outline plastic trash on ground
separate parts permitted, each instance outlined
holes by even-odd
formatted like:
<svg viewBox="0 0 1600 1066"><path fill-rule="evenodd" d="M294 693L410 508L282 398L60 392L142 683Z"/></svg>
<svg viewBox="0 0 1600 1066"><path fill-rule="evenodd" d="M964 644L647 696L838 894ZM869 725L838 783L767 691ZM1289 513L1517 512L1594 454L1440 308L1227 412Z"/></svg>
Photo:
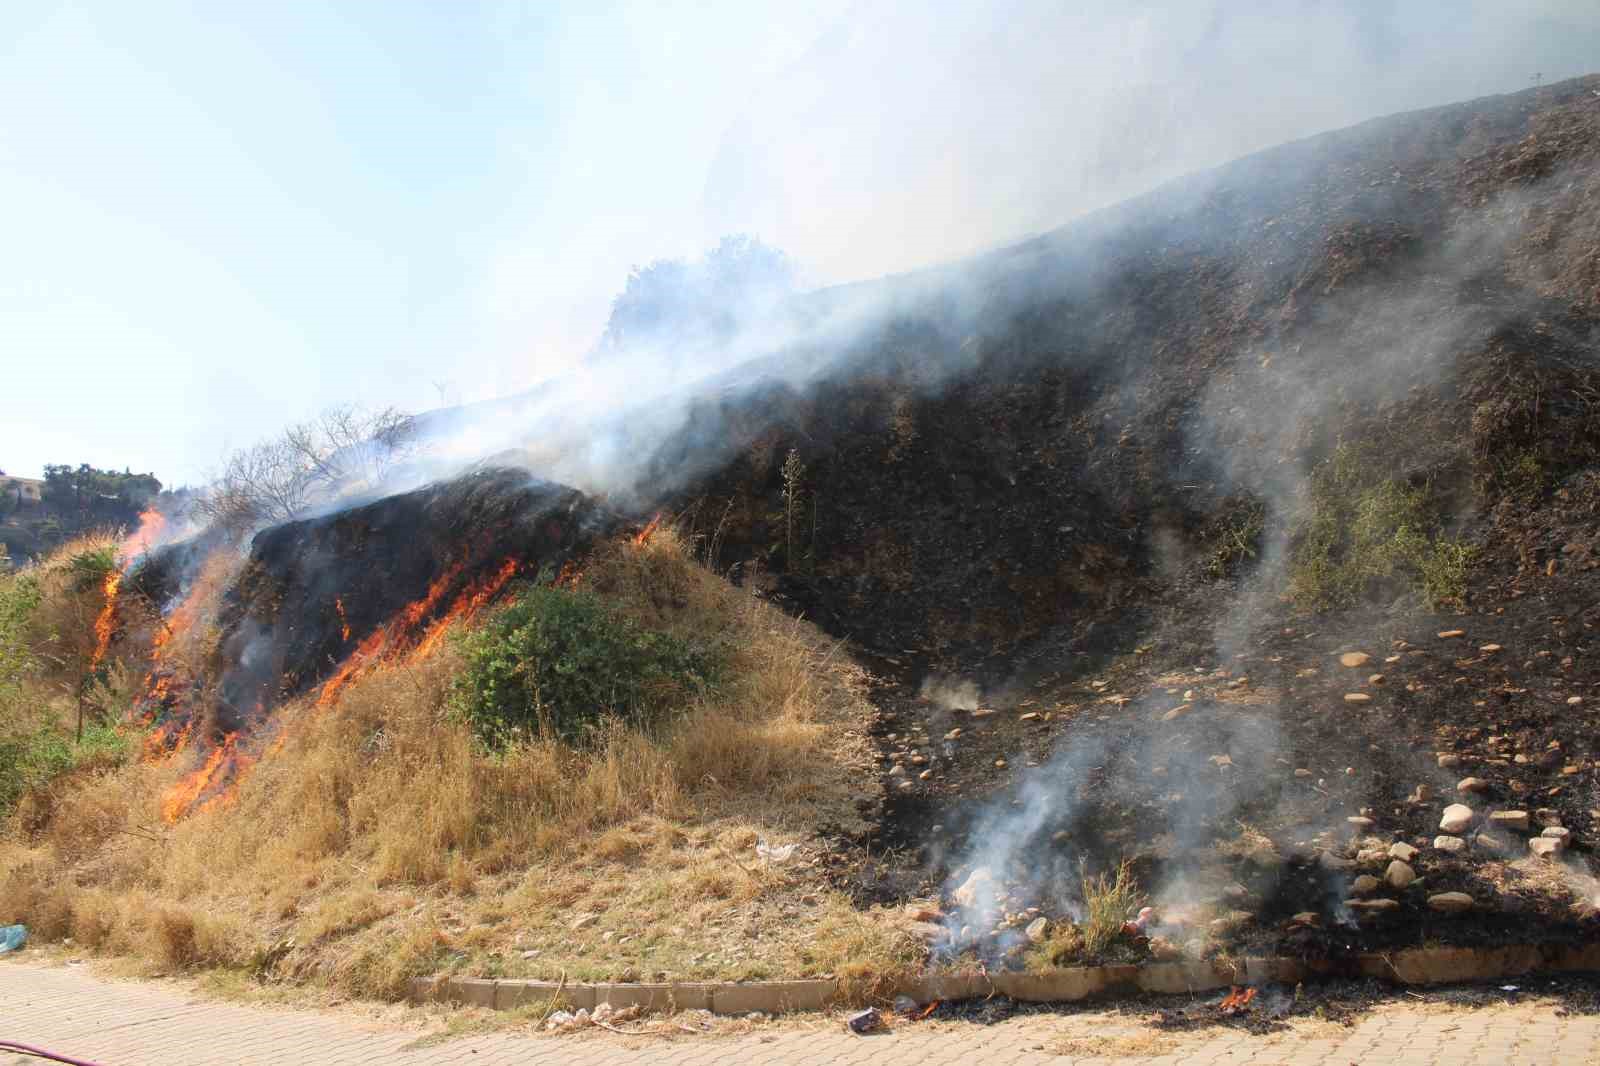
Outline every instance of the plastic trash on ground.
<svg viewBox="0 0 1600 1066"><path fill-rule="evenodd" d="M21 949L27 942L27 933L24 925L17 924L8 926L0 927L0 955Z"/></svg>

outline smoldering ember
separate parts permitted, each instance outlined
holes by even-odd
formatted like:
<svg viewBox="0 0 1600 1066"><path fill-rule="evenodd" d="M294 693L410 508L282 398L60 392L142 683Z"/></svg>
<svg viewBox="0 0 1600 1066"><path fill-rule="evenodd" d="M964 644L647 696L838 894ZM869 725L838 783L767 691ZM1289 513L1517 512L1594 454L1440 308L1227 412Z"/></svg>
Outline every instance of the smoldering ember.
<svg viewBox="0 0 1600 1066"><path fill-rule="evenodd" d="M149 971L218 969L392 999L429 974L629 982L828 976L865 1004L913 976L1264 956L1338 962L1417 945L1586 944L1597 934L1600 674L1588 653L1600 612L1600 75L1368 122L1282 145L1179 179L1019 244L880 281L765 298L732 323L695 319L685 334L715 353L707 377L637 376L618 347L523 396L414 415L354 409L233 462L204 490L147 493L131 532L93 528L16 556L0 581L6 723L0 724L0 925L22 924L34 942L139 959Z"/></svg>

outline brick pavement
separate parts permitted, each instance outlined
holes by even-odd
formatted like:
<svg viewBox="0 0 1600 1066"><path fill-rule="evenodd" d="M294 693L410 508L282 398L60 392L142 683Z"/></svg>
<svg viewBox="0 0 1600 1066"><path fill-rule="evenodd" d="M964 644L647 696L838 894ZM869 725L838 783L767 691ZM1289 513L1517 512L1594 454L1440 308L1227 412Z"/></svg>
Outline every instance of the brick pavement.
<svg viewBox="0 0 1600 1066"><path fill-rule="evenodd" d="M1350 1027L1297 1020L1292 1030L1261 1037L1229 1029L1167 1036L1120 1015L1099 1012L1021 1017L990 1027L952 1023L908 1025L882 1037L858 1038L831 1024L776 1022L740 1036L708 1037L537 1036L513 1032L484 1033L416 1046L420 1028L332 1011L288 1010L205 1001L170 983L107 982L78 967L51 967L11 961L0 964L0 1036L110 1066L350 1066L376 1063L497 1065L559 1063L581 1066L701 1066L902 1063L930 1066L977 1061L989 1066L1029 1063L1164 1066L1288 1063L1331 1066L1380 1062L1387 1066L1450 1066L1457 1063L1509 1064L1600 1063L1600 1016L1557 1017L1555 1003L1534 1001L1478 1008L1396 1003L1377 1008ZM38 1062L8 1055L0 1064Z"/></svg>

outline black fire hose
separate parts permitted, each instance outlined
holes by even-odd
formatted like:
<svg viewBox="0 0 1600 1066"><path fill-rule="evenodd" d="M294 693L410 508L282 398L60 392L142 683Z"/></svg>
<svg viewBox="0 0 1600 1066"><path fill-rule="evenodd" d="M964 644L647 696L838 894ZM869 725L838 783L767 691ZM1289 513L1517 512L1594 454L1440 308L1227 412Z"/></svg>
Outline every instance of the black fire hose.
<svg viewBox="0 0 1600 1066"><path fill-rule="evenodd" d="M100 1064L81 1059L71 1057L28 1045L8 1040L0 1039L0 1051L10 1052L68 1064L72 1066L100 1066Z"/></svg>

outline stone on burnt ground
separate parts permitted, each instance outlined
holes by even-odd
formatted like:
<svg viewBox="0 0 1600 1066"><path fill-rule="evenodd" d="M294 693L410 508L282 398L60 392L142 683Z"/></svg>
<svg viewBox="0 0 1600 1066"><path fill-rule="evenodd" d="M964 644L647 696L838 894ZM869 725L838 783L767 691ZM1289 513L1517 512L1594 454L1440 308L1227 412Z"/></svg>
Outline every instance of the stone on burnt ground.
<svg viewBox="0 0 1600 1066"><path fill-rule="evenodd" d="M1458 792L1465 794L1481 793L1489 789L1489 783L1483 779L1470 776L1459 781L1456 787Z"/></svg>
<svg viewBox="0 0 1600 1066"><path fill-rule="evenodd" d="M1521 831L1527 831L1529 827L1530 817L1527 811L1496 811L1490 814L1488 820L1497 827Z"/></svg>
<svg viewBox="0 0 1600 1066"><path fill-rule="evenodd" d="M1571 842L1571 830L1558 826L1551 826L1542 830L1540 837L1558 841L1564 850Z"/></svg>
<svg viewBox="0 0 1600 1066"><path fill-rule="evenodd" d="M1369 694L1361 692L1351 692L1345 694L1343 698L1345 702L1355 704L1364 704L1370 702L1371 698Z"/></svg>
<svg viewBox="0 0 1600 1066"><path fill-rule="evenodd" d="M1413 868L1408 862L1397 859L1390 863L1385 872L1385 881L1393 888L1397 890L1403 890L1416 879L1416 874Z"/></svg>
<svg viewBox="0 0 1600 1066"><path fill-rule="evenodd" d="M1562 850L1561 841L1551 838L1537 837L1529 840L1529 849L1534 857L1548 861L1557 861Z"/></svg>
<svg viewBox="0 0 1600 1066"><path fill-rule="evenodd" d="M1344 901L1344 905L1356 913L1359 920L1372 920L1399 912L1401 906L1398 900L1383 898L1376 899L1349 899Z"/></svg>
<svg viewBox="0 0 1600 1066"><path fill-rule="evenodd" d="M1442 835L1434 837L1433 847L1438 850L1453 854L1462 854L1466 849L1466 843L1462 838L1451 835Z"/></svg>
<svg viewBox="0 0 1600 1066"><path fill-rule="evenodd" d="M1341 654L1339 658L1342 665L1351 668L1358 668L1371 662L1371 655L1358 651L1352 651Z"/></svg>
<svg viewBox="0 0 1600 1066"><path fill-rule="evenodd" d="M1471 808L1463 804L1453 804L1445 808L1439 824L1439 829L1444 833L1450 835L1458 835L1472 824L1475 816Z"/></svg>
<svg viewBox="0 0 1600 1066"><path fill-rule="evenodd" d="M1361 875L1352 882L1350 891L1357 896L1369 896L1378 890L1381 884L1378 878L1371 875Z"/></svg>
<svg viewBox="0 0 1600 1066"><path fill-rule="evenodd" d="M1506 854L1510 849L1509 843L1505 838L1486 831L1477 834L1474 839L1475 846L1485 851L1495 854Z"/></svg>
<svg viewBox="0 0 1600 1066"><path fill-rule="evenodd" d="M1387 854L1392 858L1409 864L1418 854L1418 849L1406 842L1396 842L1389 847Z"/></svg>
<svg viewBox="0 0 1600 1066"><path fill-rule="evenodd" d="M1428 904L1431 909L1446 914L1458 914L1470 910L1474 905L1474 901L1470 895L1460 892L1447 892L1428 896Z"/></svg>
<svg viewBox="0 0 1600 1066"><path fill-rule="evenodd" d="M1045 938L1049 923L1048 918L1040 917L1035 919L1026 926L1025 933L1029 941L1036 944L1042 942Z"/></svg>

